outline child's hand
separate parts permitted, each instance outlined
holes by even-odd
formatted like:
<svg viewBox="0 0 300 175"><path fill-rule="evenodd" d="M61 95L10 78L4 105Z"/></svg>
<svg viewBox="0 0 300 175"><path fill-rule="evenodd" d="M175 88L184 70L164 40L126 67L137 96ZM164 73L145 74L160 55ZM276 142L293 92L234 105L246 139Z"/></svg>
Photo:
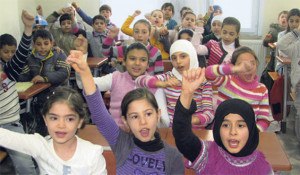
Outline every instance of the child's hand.
<svg viewBox="0 0 300 175"><path fill-rule="evenodd" d="M169 33L167 27L160 27L159 30L160 35L167 35Z"/></svg>
<svg viewBox="0 0 300 175"><path fill-rule="evenodd" d="M78 12L80 8L79 7L76 2L72 2L72 5L76 10Z"/></svg>
<svg viewBox="0 0 300 175"><path fill-rule="evenodd" d="M214 12L214 10L213 6L209 6L208 14L210 15L210 14Z"/></svg>
<svg viewBox="0 0 300 175"><path fill-rule="evenodd" d="M116 37L117 35L118 37L119 29L120 28L111 28L109 35L109 38L113 38L112 39Z"/></svg>
<svg viewBox="0 0 300 175"><path fill-rule="evenodd" d="M181 86L181 82L175 77L173 77L164 82L167 84L165 84L166 86L164 87L168 87Z"/></svg>
<svg viewBox="0 0 300 175"><path fill-rule="evenodd" d="M77 51L78 50L80 51L84 54L88 53L87 52L88 44L87 40L84 36L80 34L74 41L74 45Z"/></svg>
<svg viewBox="0 0 300 175"><path fill-rule="evenodd" d="M205 78L205 68L199 68L201 67L197 68L196 68L188 70L183 72L182 79L182 93L191 94L193 94L196 89L198 89L203 82Z"/></svg>
<svg viewBox="0 0 300 175"><path fill-rule="evenodd" d="M38 5L36 9L37 13L42 16L43 16L43 10L41 5Z"/></svg>
<svg viewBox="0 0 300 175"><path fill-rule="evenodd" d="M35 17L31 14L25 10L23 10L22 13L22 20L25 26L25 27L29 28L33 28L32 27L35 21Z"/></svg>
<svg viewBox="0 0 300 175"><path fill-rule="evenodd" d="M235 65L231 68L232 70L232 72L237 73L244 73L248 72L252 70L253 66L250 61L244 61L238 64L239 65Z"/></svg>
<svg viewBox="0 0 300 175"><path fill-rule="evenodd" d="M115 66L116 68L116 62L114 61L112 61L108 63L110 66L114 68Z"/></svg>
<svg viewBox="0 0 300 175"><path fill-rule="evenodd" d="M141 11L140 10L136 10L133 14L132 17L134 17L135 19L135 17L140 15L141 13Z"/></svg>
<svg viewBox="0 0 300 175"><path fill-rule="evenodd" d="M272 38L272 36L269 32L265 37L265 39L263 40L270 41Z"/></svg>
<svg viewBox="0 0 300 175"><path fill-rule="evenodd" d="M37 83L41 83L45 82L43 77L39 75L36 76L30 81L35 84Z"/></svg>
<svg viewBox="0 0 300 175"><path fill-rule="evenodd" d="M53 49L58 53L64 53L64 51L57 46L54 46Z"/></svg>
<svg viewBox="0 0 300 175"><path fill-rule="evenodd" d="M76 72L81 73L87 72L89 71L90 73L90 69L86 61L83 56L83 53L81 51L75 50L71 50L70 53L71 54L67 57L66 62L72 66Z"/></svg>
<svg viewBox="0 0 300 175"><path fill-rule="evenodd" d="M56 12L60 15L62 15L68 12L67 8L62 8Z"/></svg>

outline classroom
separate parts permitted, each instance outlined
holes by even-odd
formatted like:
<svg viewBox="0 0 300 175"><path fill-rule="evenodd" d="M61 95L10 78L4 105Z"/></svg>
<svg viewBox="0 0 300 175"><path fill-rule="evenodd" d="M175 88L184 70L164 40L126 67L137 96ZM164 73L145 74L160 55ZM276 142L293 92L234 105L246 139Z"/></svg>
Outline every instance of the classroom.
<svg viewBox="0 0 300 175"><path fill-rule="evenodd" d="M56 87L64 86L75 91L64 90L71 94L79 92L82 101L73 100L73 108L80 101L81 105L78 106L78 110L90 110L85 112L90 116L84 119L85 127L81 130L82 122L81 114L70 107L66 107L75 113L73 118L78 124L72 138L77 138L79 144L86 144L86 150L90 149L91 155L94 150L95 154L85 158L90 160L98 154L100 158L95 164L93 168L102 174L119 174L132 172L128 167L135 165L134 173L149 173L153 170L157 175L163 168L163 173L175 172L175 168L171 170L167 162L167 158L161 158L173 151L169 159L184 158L185 162L183 170L179 162L176 171L186 174L196 174L201 171L208 172L214 171L200 169L201 163L196 164L203 159L206 144L212 143L224 152L225 156L239 157L239 153L232 153L220 136L221 147L218 143L214 132L222 131L224 124L220 125L219 131L211 125L216 125L217 110L226 100L239 98L249 103L255 117L254 123L259 139L255 148L248 156L258 152L262 153L266 160L262 161L271 167L272 172L279 174L300 174L300 142L297 127L298 123L296 117L299 113L297 105L299 94L299 78L295 79L293 70L296 64L293 58L299 58L293 54L285 54L286 43L281 42L277 45L272 42L265 44L266 37L271 33L270 25L278 22L279 12L294 9L300 9L300 4L298 0L248 0L242 3L237 0L154 0L150 5L148 0L79 0L75 1L67 0L0 0L1 6L0 35L7 33L11 35L16 39L17 45L25 42L23 32L27 33L31 15L36 16L38 6L41 5L45 21L49 15L56 16L63 16L64 10L73 5L76 11L75 16L70 15L71 26L69 39L55 40L61 33L54 33L48 28L49 32L39 35L47 35L50 42L48 43L42 38L45 45L51 43L51 49L46 56L39 55L37 41L41 40L40 36L34 37L38 32L31 30L33 40L31 44L25 43L31 50L23 69L18 73L19 77L14 80L15 75L5 72L9 78L11 82L20 81L31 81L29 91L20 92L16 93L21 106L20 111L22 123L24 128L23 133L29 132L31 125L27 126L24 116L30 115L33 110L44 112L46 110L45 117L55 106L56 102L49 104L48 109L42 109L44 103L48 103L50 96L56 96ZM135 118L142 107L149 105L155 108L151 102L146 103L138 98L128 102L124 115L123 102L131 90L135 91L137 87L148 88L147 92L134 92L138 93L152 93L157 107L163 109L152 113L159 114L158 123L153 124L158 131L158 136L156 130L148 129L137 130L137 125L130 125L132 115L129 110L137 110ZM215 42L210 39L206 44L202 43L206 30L205 25L213 23L213 16L208 15L208 20L204 17L212 5L219 5L222 12L219 20L223 21L222 32L224 26L235 26L237 32L229 35L238 35L227 46L224 32L219 35ZM180 147L177 131L188 132L183 129L179 131L179 119L175 120L177 112L183 115L190 115L191 121L187 128L190 127L194 135L201 139L194 145L202 145L198 151L200 156L196 157L185 152L183 143ZM34 165L38 172L49 172L53 169L52 173L61 171L59 169L61 165L64 171L71 171L74 162L65 161L62 157L71 157L66 153L58 152L53 145L49 147L57 152L56 158L50 158L52 154L45 159L31 155L35 160ZM30 77L26 70L32 68L28 63L36 58L44 60L53 52L56 60L48 64L55 64L60 72L60 77L56 76L51 77L46 76L41 80ZM166 22L157 27L151 20L151 15L165 13L161 10L163 3L173 3L176 13L170 18L175 19L180 26L169 29ZM243 75L246 70L250 72L249 64L238 59L243 54L250 54L255 63L255 71L249 79L256 81L255 93L245 87L253 84L232 85L232 82L244 81L239 75L246 77L250 75ZM16 173L13 162L4 148L0 138L0 174L12 174ZM153 135L149 142L156 141L158 137L166 152L156 152L147 157L147 153L139 144L145 147L143 140L145 135ZM194 95L189 103L184 100L185 95L182 90L188 86L181 85L190 78L191 87L197 81L190 76L199 75L197 79L205 73L203 83L194 90ZM42 137L32 141L39 140L49 133L50 137L44 137L51 140L50 124L46 117L36 122L42 122L45 126L37 131ZM111 13L110 20L107 20L105 15L99 17L100 7L106 4L110 6ZM189 15L193 16L195 25L193 29L183 26L184 18ZM189 57L189 69L177 61L183 55L177 53L186 53ZM104 31L97 32L95 22L103 20L106 22ZM91 25L87 23L78 13L77 9L84 11L90 18ZM136 34L138 26L142 25L143 31L148 30L149 36L143 38L142 34ZM182 41L181 33L193 33L188 43ZM252 96L259 96L261 101L256 101L246 95L248 91L253 92ZM180 14L180 9L185 6L193 9L185 13L186 16ZM97 53L92 49L98 48L99 41L95 41L95 37L100 37L101 52ZM59 160L64 162L45 166L45 161ZM217 51L225 54L214 62L214 55ZM142 63L143 59L136 57L146 53L148 63ZM134 67L133 59L140 59L138 71ZM101 126L102 122L109 124L113 121L114 125L109 128ZM270 60L274 61L272 71L267 70ZM120 143L129 138L133 138L129 145ZM84 164L82 168L74 167L73 171L84 172ZM104 118L100 120L96 115L100 114L104 116L109 116L113 119ZM235 52L244 46L251 50L241 50L240 54ZM271 103L276 101L279 93L280 106ZM5 128L0 117L0 133ZM6 65L0 56L0 62L6 72ZM65 135L55 131L54 135L59 135L58 140ZM87 74L85 65L91 69L91 75ZM67 109L51 115L57 117ZM248 125L248 132L251 132L248 121L244 120L244 124ZM209 34L213 34L213 27L209 25ZM225 22L229 15L235 18L227 21L231 24ZM282 67L277 70L276 63L281 63ZM102 100L96 100L98 91ZM236 111L235 115L239 115L239 109L229 109ZM235 145L235 141L229 141L229 146ZM280 84L281 89L275 87L275 82ZM81 51L80 56L71 50ZM185 76L184 72L189 72L190 77ZM102 102L107 110L101 109ZM188 113L195 107L194 114ZM298 33L294 32L295 37L299 39ZM65 43L67 47L57 47ZM265 75L270 79L260 79ZM0 91L6 92L4 85ZM74 6L72 2L76 2L78 9ZM300 25L294 31L300 31ZM52 39L56 42L52 48ZM125 155L120 153L127 149ZM64 89L57 88L59 93ZM201 117L195 118L198 112ZM206 93L210 93L210 97L205 96ZM195 98L195 94L201 94L200 96ZM223 115L223 123L227 121ZM237 26L236 18L241 27ZM235 12L233 6L239 9ZM58 20L58 25L64 24ZM217 45L219 50L213 50ZM85 66L79 66L83 61ZM123 86L117 89L117 84ZM256 138L250 138L247 143ZM239 6L231 5L236 2ZM34 106L37 102L42 104ZM280 119L274 118L278 116L282 117ZM148 13L149 19L145 20ZM272 81L271 85L265 84ZM176 152L171 148L176 147ZM60 98L66 98L62 94ZM212 146L207 150L213 150ZM148 165L148 171L144 165ZM17 150L21 148L12 147ZM95 87L89 84L96 84ZM69 96L65 101L70 100ZM98 14L98 18L93 17ZM235 62L231 61L235 57ZM296 81L296 86L292 87ZM133 108L131 104L136 104ZM233 113L228 112L228 116ZM158 149L152 147L148 149ZM20 151L27 154L24 150ZM241 11L245 13L240 15ZM201 62L203 58L205 63ZM245 118L242 115L238 117ZM38 166L44 167L39 169ZM23 19L27 17L27 21ZM124 23L126 26L124 31ZM223 79L219 77L227 77ZM300 19L299 14L298 24Z"/></svg>

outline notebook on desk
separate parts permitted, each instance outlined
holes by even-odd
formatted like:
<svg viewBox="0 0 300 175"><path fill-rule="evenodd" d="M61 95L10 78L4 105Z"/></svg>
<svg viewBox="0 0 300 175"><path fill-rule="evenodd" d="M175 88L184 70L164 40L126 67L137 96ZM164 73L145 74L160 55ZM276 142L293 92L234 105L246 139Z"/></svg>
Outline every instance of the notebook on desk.
<svg viewBox="0 0 300 175"><path fill-rule="evenodd" d="M24 92L25 91L33 85L35 83L29 82L17 82L16 84L16 88L17 92Z"/></svg>

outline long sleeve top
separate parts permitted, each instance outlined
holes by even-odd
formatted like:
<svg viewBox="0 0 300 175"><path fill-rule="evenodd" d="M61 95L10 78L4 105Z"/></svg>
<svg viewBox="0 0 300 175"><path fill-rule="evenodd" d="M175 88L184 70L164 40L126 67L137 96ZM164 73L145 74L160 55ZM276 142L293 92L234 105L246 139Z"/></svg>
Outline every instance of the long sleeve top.
<svg viewBox="0 0 300 175"><path fill-rule="evenodd" d="M171 44L169 40L169 36L167 35L164 36L162 35L159 36L159 40L158 38L157 40L154 34L152 37L151 35L150 41L151 45L152 45L160 50L162 57L164 60L168 60L169 58L169 51ZM133 28L130 28L130 24L133 22L134 18L132 16L128 16L128 17L124 23L123 24L121 30L124 34L126 34L130 36L133 36ZM157 31L156 31L154 32L159 32Z"/></svg>
<svg viewBox="0 0 300 175"><path fill-rule="evenodd" d="M203 129L209 124L213 121L214 115L213 107L212 102L212 86L210 82L206 81L204 81L201 86L194 93L193 99L196 101L197 105L197 109L193 115L193 117L195 117L199 118L200 122L200 124L195 124L194 123L193 128L198 129ZM167 100L167 108L170 120L170 127L172 126L173 122L174 115L176 103L180 95L181 91L181 86L177 86L179 87L169 87L163 88L166 96L161 98L166 98ZM170 71L160 75L150 76L141 76L136 79L136 81L137 85L141 87L153 88L157 87L153 84L158 81L166 81L172 77L174 77L174 74Z"/></svg>
<svg viewBox="0 0 300 175"><path fill-rule="evenodd" d="M47 17L47 19L46 19L50 28L49 32L53 35L56 45L63 50L66 55L68 55L70 54L70 50L75 50L74 41L76 38L76 36L71 32L65 33L61 28L57 28L54 26L54 22L57 20L60 15L56 12L53 12L52 14Z"/></svg>
<svg viewBox="0 0 300 175"><path fill-rule="evenodd" d="M147 151L135 144L133 139L133 135L122 130L118 126L111 117L106 108L102 99L101 95L97 89L92 95L85 95L91 114L92 119L95 123L100 133L105 137L112 149L116 158L116 162L117 174L184 174L184 169L183 158L177 149L169 145L163 141L163 146L161 149L154 151Z"/></svg>
<svg viewBox="0 0 300 175"><path fill-rule="evenodd" d="M291 81L293 86L294 86L295 88L296 84L300 83L300 77L299 79L300 71L300 34L298 30L296 29L291 32L290 32L285 35L280 39L279 40L277 44L278 49L279 49L288 56L292 60L291 63Z"/></svg>
<svg viewBox="0 0 300 175"><path fill-rule="evenodd" d="M53 145L53 139L49 136L45 137L45 138L38 134L23 134L15 132L0 128L0 145L7 148L27 154L33 157L36 161L38 165L41 174L49 174L62 175L69 174L80 175L84 174L91 175L107 175L106 167L106 163L103 154L103 147L99 145L95 145L76 136L77 143L76 150L74 154L70 159L66 161L62 159L57 155Z"/></svg>
<svg viewBox="0 0 300 175"><path fill-rule="evenodd" d="M148 74L153 75L163 73L164 69L163 65L163 61L161 56L161 52L155 47L151 45L148 45L147 47L149 51L150 55L149 62L149 66L148 71L147 69ZM102 46L102 52L104 55L116 58L120 57L124 58L126 49L127 49L127 46L111 46L114 39L107 37L104 42Z"/></svg>
<svg viewBox="0 0 300 175"><path fill-rule="evenodd" d="M257 74L254 81L249 83L242 80L236 75L235 76L231 70L232 65L228 64L229 65L215 65L207 67L206 72L206 76L207 80L211 81L214 86L218 87L218 96L217 103L218 105L222 102L228 99L238 98L243 100L249 103L252 107L254 111L256 119L256 123L259 131L265 131L269 126L271 121L273 120L269 113L270 109L269 104L268 91L264 84L258 82L258 77Z"/></svg>
<svg viewBox="0 0 300 175"><path fill-rule="evenodd" d="M243 157L236 157L231 155L222 148L217 145L215 141L205 141L199 138L195 135L191 129L191 117L196 109L196 104L193 99L190 109L186 109L181 103L178 99L176 106L176 110L174 118L173 133L175 140L177 146L181 153L188 159L185 163L186 168L191 168L195 170L196 174L208 174L206 175L215 174L232 174L236 175L241 174L250 174L248 175L257 174L274 174L270 164L265 160L265 157L262 152L256 150L251 154L247 156Z"/></svg>
<svg viewBox="0 0 300 175"><path fill-rule="evenodd" d="M23 34L22 38L18 46L18 48L11 60L10 60L6 63L0 61L0 66L3 66L3 71L1 77L2 81L0 83L1 83L0 90L0 99L1 103L0 112L0 125L3 124L10 123L16 121L20 119L19 111L20 111L19 99L18 94L16 90L16 81L18 81L19 75L22 70L23 66L25 65L26 59L28 55L31 42L31 36L29 37L24 34Z"/></svg>

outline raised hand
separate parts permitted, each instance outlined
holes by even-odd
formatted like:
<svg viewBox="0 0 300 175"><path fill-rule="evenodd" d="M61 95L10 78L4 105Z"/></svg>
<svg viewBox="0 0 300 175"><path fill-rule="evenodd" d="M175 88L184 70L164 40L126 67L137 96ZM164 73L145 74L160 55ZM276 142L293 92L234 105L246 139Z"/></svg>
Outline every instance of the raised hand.
<svg viewBox="0 0 300 175"><path fill-rule="evenodd" d="M209 6L208 14L209 13L210 14L214 12L214 10L213 6Z"/></svg>
<svg viewBox="0 0 300 175"><path fill-rule="evenodd" d="M272 38L272 36L269 32L265 37L266 42L267 41L270 41Z"/></svg>
<svg viewBox="0 0 300 175"><path fill-rule="evenodd" d="M136 10L133 14L132 17L135 17L140 15L141 13L141 11L140 10Z"/></svg>
<svg viewBox="0 0 300 175"><path fill-rule="evenodd" d="M167 28L165 25L164 27L160 27L159 30L160 35L167 35L169 33Z"/></svg>
<svg viewBox="0 0 300 175"><path fill-rule="evenodd" d="M119 29L120 28L112 28L110 29L109 38L113 38L112 39L116 37L117 35L118 37Z"/></svg>
<svg viewBox="0 0 300 175"><path fill-rule="evenodd" d="M72 2L72 6L74 7L77 12L78 12L80 8L79 7L76 2Z"/></svg>
<svg viewBox="0 0 300 175"><path fill-rule="evenodd" d="M182 93L191 94L193 94L196 89L198 89L203 82L205 78L205 68L199 68L201 67L197 68L196 68L188 70L183 72L182 79Z"/></svg>
<svg viewBox="0 0 300 175"><path fill-rule="evenodd" d="M86 61L83 56L83 53L81 51L75 50L71 50L70 53L71 54L67 57L66 62L72 66L76 72L81 73L90 71L90 69Z"/></svg>
<svg viewBox="0 0 300 175"><path fill-rule="evenodd" d="M254 65L249 61L243 61L239 63L240 64L235 65L231 68L232 72L237 73L244 73L248 72L252 70Z"/></svg>
<svg viewBox="0 0 300 175"><path fill-rule="evenodd" d="M22 17L21 17L25 27L24 29L24 33L28 36L31 36L32 32L32 27L35 21L35 17L31 14L25 10L23 10L22 13Z"/></svg>
<svg viewBox="0 0 300 175"><path fill-rule="evenodd" d="M84 36L80 34L74 41L74 46L76 49L76 50L80 51L84 54L87 53L88 44L87 40Z"/></svg>
<svg viewBox="0 0 300 175"><path fill-rule="evenodd" d="M37 13L42 16L43 16L43 10L41 5L38 5L36 9Z"/></svg>

